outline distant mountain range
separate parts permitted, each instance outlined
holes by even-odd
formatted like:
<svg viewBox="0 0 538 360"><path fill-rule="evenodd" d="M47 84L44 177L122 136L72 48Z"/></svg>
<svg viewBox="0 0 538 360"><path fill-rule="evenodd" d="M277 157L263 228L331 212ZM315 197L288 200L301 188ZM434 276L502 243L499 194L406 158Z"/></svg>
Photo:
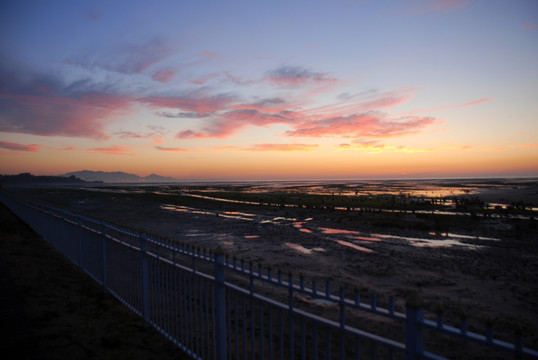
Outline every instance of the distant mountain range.
<svg viewBox="0 0 538 360"><path fill-rule="evenodd" d="M101 181L107 183L138 183L147 182L151 183L154 182L174 182L178 181L176 178L166 177L154 174L149 175L145 177L141 177L137 175L123 172L114 172L92 171L84 170L82 171L71 172L60 176L71 177L69 176L74 176L85 181Z"/></svg>

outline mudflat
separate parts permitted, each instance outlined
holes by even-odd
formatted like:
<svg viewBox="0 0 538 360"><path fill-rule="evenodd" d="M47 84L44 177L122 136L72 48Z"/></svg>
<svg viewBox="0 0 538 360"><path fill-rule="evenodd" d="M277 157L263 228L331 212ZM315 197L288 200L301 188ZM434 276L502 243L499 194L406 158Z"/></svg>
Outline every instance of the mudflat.
<svg viewBox="0 0 538 360"><path fill-rule="evenodd" d="M9 190L13 195L46 203L199 247L210 249L220 246L236 261L252 261L256 267L280 269L303 275L308 286L312 278L317 278L322 290L324 282L330 281L335 292L342 285L350 291L358 291L364 300L376 293L379 306L387 306L390 297L396 297L396 308L402 310L408 294L418 293L425 304L426 316L433 319L440 308L448 324L458 326L462 313L468 319L469 330L484 334L487 323L493 323L495 337L513 343L515 332L522 332L524 346L534 348L538 341L538 286L536 279L538 271L538 236L534 210L538 186L532 183L524 186L494 186L461 190L451 186L444 192L430 188L422 195L408 196L400 189L390 196L360 193L361 189L339 187L327 196L327 187L319 194L300 189L270 190L249 186L232 187L220 186L104 186L88 189L58 188ZM382 333L385 325L373 322L370 327ZM489 207L479 198L482 192L494 206ZM510 198L507 204L499 205Z"/></svg>

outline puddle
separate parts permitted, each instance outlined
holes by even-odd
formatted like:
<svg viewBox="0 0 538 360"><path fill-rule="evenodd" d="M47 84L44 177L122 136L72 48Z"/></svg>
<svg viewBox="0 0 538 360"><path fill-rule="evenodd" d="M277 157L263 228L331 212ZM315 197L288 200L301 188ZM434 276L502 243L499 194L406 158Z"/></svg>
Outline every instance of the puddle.
<svg viewBox="0 0 538 360"><path fill-rule="evenodd" d="M199 230L187 230L183 235L183 236L190 237L206 236L208 234L206 233L200 233Z"/></svg>
<svg viewBox="0 0 538 360"><path fill-rule="evenodd" d="M359 236L355 236L354 239L357 240L373 242L380 242L381 240L380 238L376 237L371 237Z"/></svg>
<svg viewBox="0 0 538 360"><path fill-rule="evenodd" d="M277 217L274 218L269 220L264 220L259 223L263 224L267 224L269 223L276 224L283 224L291 222L295 222L298 220L295 218Z"/></svg>
<svg viewBox="0 0 538 360"><path fill-rule="evenodd" d="M338 304L334 302L327 299L317 298L315 299L311 299L310 301L317 304L326 305L334 305Z"/></svg>
<svg viewBox="0 0 538 360"><path fill-rule="evenodd" d="M330 235L355 235L359 236L360 234L360 232L356 231L339 229L329 228L323 228L323 227L319 229L325 234Z"/></svg>
<svg viewBox="0 0 538 360"><path fill-rule="evenodd" d="M218 213L205 211L195 208L188 207L184 206L174 205L164 204L166 205L161 205L161 209L166 210L178 212L183 212L195 214L208 215L215 215Z"/></svg>
<svg viewBox="0 0 538 360"><path fill-rule="evenodd" d="M303 225L306 223L304 222L296 222L292 225L300 231L306 233L311 233L313 232L309 229L303 227Z"/></svg>
<svg viewBox="0 0 538 360"><path fill-rule="evenodd" d="M465 239L479 240L490 241L501 241L500 239L496 238L484 237L476 236L462 235L458 234L448 233L448 235L449 237Z"/></svg>
<svg viewBox="0 0 538 360"><path fill-rule="evenodd" d="M480 245L470 244L461 241L455 238L472 239L476 239L476 237L472 236L452 234L447 234L447 236L435 233L430 233L430 235L439 237L435 239L409 237L393 235L377 234L370 234L373 236L388 240L404 240L412 246L419 247L437 247L435 248L450 247L457 246L472 249L477 249L481 247ZM487 239L496 240L491 238L480 238L483 239Z"/></svg>
<svg viewBox="0 0 538 360"><path fill-rule="evenodd" d="M338 243L341 245L352 248L356 250L368 253L372 253L374 251L372 250L358 245L345 241L341 240L337 240L337 244Z"/></svg>
<svg viewBox="0 0 538 360"><path fill-rule="evenodd" d="M311 254L312 252L312 250L307 249L301 245L287 242L285 244L286 246L299 252L305 254Z"/></svg>
<svg viewBox="0 0 538 360"><path fill-rule="evenodd" d="M472 249L480 247L472 244L463 243L459 241L451 239L443 240L424 239L422 240L417 240L410 242L410 245L417 247L423 247L440 248L456 246L465 247Z"/></svg>

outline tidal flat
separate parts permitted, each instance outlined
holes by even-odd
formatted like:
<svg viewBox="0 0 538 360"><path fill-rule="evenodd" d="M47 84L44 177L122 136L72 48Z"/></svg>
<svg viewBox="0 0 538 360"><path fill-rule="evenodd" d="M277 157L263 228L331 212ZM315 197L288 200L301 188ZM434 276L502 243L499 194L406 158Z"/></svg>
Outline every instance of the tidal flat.
<svg viewBox="0 0 538 360"><path fill-rule="evenodd" d="M230 258L301 275L307 283L316 277L321 287L329 280L335 292L341 285L367 299L375 293L380 306L386 306L390 297L396 298L396 306L401 312L408 294L418 293L424 302L427 317L434 318L441 308L446 322L457 327L462 316L468 317L469 330L484 334L486 323L492 322L496 337L513 343L515 331L523 332L524 346L534 348L538 341L538 234L536 220L538 213L538 179L533 179L449 180L340 182L289 182L162 184L95 184L82 186L12 187L3 189L15 196L47 204L133 228L197 247L212 249L221 246ZM385 324L365 321L365 327L382 328Z"/></svg>

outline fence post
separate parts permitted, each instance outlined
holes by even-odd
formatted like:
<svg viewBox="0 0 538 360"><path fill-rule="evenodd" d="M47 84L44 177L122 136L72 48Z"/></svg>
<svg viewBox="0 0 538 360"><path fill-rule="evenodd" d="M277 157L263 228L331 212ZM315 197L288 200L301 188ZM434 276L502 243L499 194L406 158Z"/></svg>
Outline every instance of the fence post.
<svg viewBox="0 0 538 360"><path fill-rule="evenodd" d="M214 292L215 300L215 321L216 341L215 348L217 360L226 360L226 318L225 297L224 274L224 251L219 245L215 251L215 294Z"/></svg>
<svg viewBox="0 0 538 360"><path fill-rule="evenodd" d="M104 222L105 221L101 221L101 228L102 250L102 280L103 286L108 292L108 283L107 262L107 241L106 226Z"/></svg>
<svg viewBox="0 0 538 360"><path fill-rule="evenodd" d="M76 218L77 220L77 238L76 240L78 244L78 264L79 268L83 269L82 262L82 252L83 254L82 247L82 224L81 217L78 213Z"/></svg>
<svg viewBox="0 0 538 360"><path fill-rule="evenodd" d="M424 315L422 305L423 307L422 301L417 293L413 292L406 300L406 360L418 359L423 351L423 324L422 326Z"/></svg>
<svg viewBox="0 0 538 360"><path fill-rule="evenodd" d="M149 270L147 252L147 234L141 233L139 238L140 240L141 266L141 270L142 304L142 308L141 310L144 321L149 325L150 319L150 315L149 292Z"/></svg>

